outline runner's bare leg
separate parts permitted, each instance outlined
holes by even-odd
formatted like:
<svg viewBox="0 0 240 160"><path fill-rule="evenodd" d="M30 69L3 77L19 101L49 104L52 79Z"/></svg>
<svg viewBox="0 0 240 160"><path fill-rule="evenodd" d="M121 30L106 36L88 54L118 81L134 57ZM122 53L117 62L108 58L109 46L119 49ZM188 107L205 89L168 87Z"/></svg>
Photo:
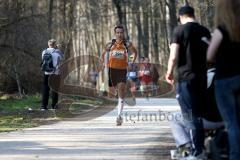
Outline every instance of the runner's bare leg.
<svg viewBox="0 0 240 160"><path fill-rule="evenodd" d="M124 105L125 91L126 84L122 82L121 82L117 84L118 92L118 98L119 96L118 103L118 116L121 116L123 109Z"/></svg>

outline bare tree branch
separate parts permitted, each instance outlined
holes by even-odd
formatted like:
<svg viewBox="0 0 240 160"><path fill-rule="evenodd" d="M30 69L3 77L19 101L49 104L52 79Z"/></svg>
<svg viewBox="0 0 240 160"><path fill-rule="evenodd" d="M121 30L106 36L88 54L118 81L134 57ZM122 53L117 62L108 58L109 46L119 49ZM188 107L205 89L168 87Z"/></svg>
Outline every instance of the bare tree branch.
<svg viewBox="0 0 240 160"><path fill-rule="evenodd" d="M16 47L17 46L12 47L14 46L3 44L5 45L0 45L0 48L3 49L8 49L19 52L23 53L28 56L37 61L37 57L32 56L35 54L24 49Z"/></svg>
<svg viewBox="0 0 240 160"><path fill-rule="evenodd" d="M30 18L34 18L43 17L47 15L47 13L45 13L43 14L31 15L23 17L18 18L16 21L13 21L3 25L0 25L0 29L3 28L10 27L8 26L16 24L22 21Z"/></svg>

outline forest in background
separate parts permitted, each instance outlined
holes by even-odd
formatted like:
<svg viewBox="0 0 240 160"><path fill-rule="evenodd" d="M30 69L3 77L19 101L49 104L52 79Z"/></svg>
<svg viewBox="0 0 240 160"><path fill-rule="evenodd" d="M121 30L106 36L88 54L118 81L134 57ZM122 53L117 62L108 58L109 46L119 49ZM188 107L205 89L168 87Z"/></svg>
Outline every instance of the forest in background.
<svg viewBox="0 0 240 160"><path fill-rule="evenodd" d="M40 92L41 87L42 75L40 68L42 50L46 48L48 39L53 38L60 42L61 48L65 54L65 60L84 55L90 55L99 57L106 43L110 41L114 36L113 28L118 24L122 24L125 27L126 39L133 42L139 52L139 56L143 56L150 57L151 62L160 64L166 66L169 53L169 42L173 29L177 24L177 12L179 8L185 4L185 0L0 0L0 92L19 92L19 94L23 94ZM196 16L197 21L212 30L213 29L214 5L214 0L189 0L189 4L195 8ZM70 81L74 79L81 80L81 70L76 65L76 71L67 79ZM84 57L80 61L85 62ZM89 65L94 65L91 61Z"/></svg>

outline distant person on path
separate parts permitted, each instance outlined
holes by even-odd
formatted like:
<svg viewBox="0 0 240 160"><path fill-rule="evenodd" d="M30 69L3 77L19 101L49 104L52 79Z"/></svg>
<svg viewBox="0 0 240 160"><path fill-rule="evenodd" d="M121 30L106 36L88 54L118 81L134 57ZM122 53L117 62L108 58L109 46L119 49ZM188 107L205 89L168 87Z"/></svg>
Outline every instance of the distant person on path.
<svg viewBox="0 0 240 160"><path fill-rule="evenodd" d="M191 146L192 150L189 158L204 158L204 133L202 121L201 117L202 113L202 106L204 105L207 86L207 79L206 72L207 74L206 56L207 44L201 40L204 38L210 39L210 33L207 28L204 27L195 21L194 9L188 5L179 8L179 18L181 25L177 27L174 31L173 36L171 40L170 51L170 55L168 63L168 69L166 75L166 79L168 83L173 84L174 80L173 70L175 65L177 65L178 78L176 91L177 93L176 97L180 105L182 114L188 130L191 135Z"/></svg>
<svg viewBox="0 0 240 160"><path fill-rule="evenodd" d="M138 73L139 83L139 90L141 91L141 95L144 96L143 90L143 86L141 85L142 75L143 77L143 72L140 72L143 70L144 66L143 64L144 62L145 57L143 55L141 58L140 56L139 63L139 69Z"/></svg>
<svg viewBox="0 0 240 160"><path fill-rule="evenodd" d="M60 68L59 70L61 60L63 59L63 53L57 48L57 44L56 40L52 39L51 38L48 42L48 48L43 51L42 52L42 70L44 73L43 80L42 99L41 110L46 110L48 109L49 91L50 91L49 80L50 76L54 81L54 85L58 86L53 88L58 88L60 84ZM52 90L51 94L52 96L52 101L51 108L53 109L57 109L58 99L58 94L56 90Z"/></svg>
<svg viewBox="0 0 240 160"><path fill-rule="evenodd" d="M140 71L143 69L144 65L143 65L145 57L141 57L139 61L139 71ZM141 80L143 73L141 72L139 72L138 76L140 81L141 81Z"/></svg>
<svg viewBox="0 0 240 160"><path fill-rule="evenodd" d="M147 98L152 95L151 94L153 86L153 67L150 63L149 58L145 57L140 71L139 72L139 73L141 77L141 84L143 96L147 97Z"/></svg>
<svg viewBox="0 0 240 160"><path fill-rule="evenodd" d="M218 108L222 117L229 135L230 155L230 160L235 160L239 159L240 155L240 96L240 32L240 21L239 17L240 13L240 0L217 0L216 3L215 24L217 28L215 29L207 54L207 58L209 62L215 63L216 69L215 90L215 94Z"/></svg>
<svg viewBox="0 0 240 160"><path fill-rule="evenodd" d="M128 52L132 52L130 53L134 55L133 61L134 63L137 57L137 52L135 48L132 44L131 42L127 42L124 37L124 27L119 25L114 28L114 31L116 39L114 39L110 42L108 43L106 48L102 55L102 59L101 57L103 63L105 62L109 68L109 87L113 87L117 89L118 95L118 103L117 107L118 109L118 113L117 120L116 121L117 125L121 125L123 122L122 113L124 105L125 92L126 82L127 69L128 65Z"/></svg>
<svg viewBox="0 0 240 160"><path fill-rule="evenodd" d="M134 57L134 55L130 55L129 58L128 68L127 79L129 81L131 88L130 88L133 99L134 98L135 100L136 94L137 85L139 84L138 73L138 65L139 64L133 63Z"/></svg>
<svg viewBox="0 0 240 160"><path fill-rule="evenodd" d="M98 72L93 68L91 68L89 72L90 81L93 88L96 88L97 84Z"/></svg>

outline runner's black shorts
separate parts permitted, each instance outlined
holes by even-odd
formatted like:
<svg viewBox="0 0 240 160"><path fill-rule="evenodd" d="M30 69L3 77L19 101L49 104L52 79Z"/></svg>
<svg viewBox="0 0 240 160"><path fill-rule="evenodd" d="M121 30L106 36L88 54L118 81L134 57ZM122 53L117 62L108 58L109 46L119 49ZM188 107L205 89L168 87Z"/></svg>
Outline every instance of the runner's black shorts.
<svg viewBox="0 0 240 160"><path fill-rule="evenodd" d="M109 68L109 87L115 86L114 87L119 83L122 82L122 83L126 83L127 77L126 78L127 73L127 69L121 69Z"/></svg>

